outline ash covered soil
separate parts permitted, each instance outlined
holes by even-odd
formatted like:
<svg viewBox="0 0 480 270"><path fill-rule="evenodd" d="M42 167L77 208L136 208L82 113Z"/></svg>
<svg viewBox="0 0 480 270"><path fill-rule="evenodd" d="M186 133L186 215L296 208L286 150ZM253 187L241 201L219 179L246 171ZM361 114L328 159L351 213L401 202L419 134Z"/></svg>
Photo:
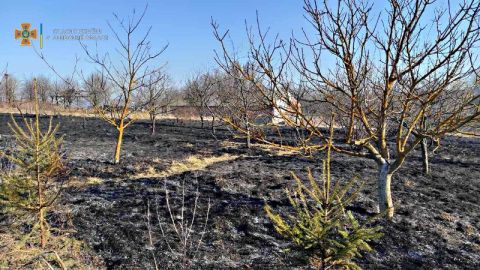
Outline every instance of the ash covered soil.
<svg viewBox="0 0 480 270"><path fill-rule="evenodd" d="M168 211L165 207L165 186L169 191L173 210L178 212L181 205L182 183L185 183L185 204L187 208L194 204L196 189L200 194L193 235L198 238L201 233L209 198L211 205L206 233L191 269L309 269L299 253L278 235L264 213L263 207L266 201L279 211L290 211L283 190L294 183L289 171L305 177L306 168L312 168L317 175L321 172L321 156L311 158L256 148L248 150L226 130L217 129L217 140L213 138L208 128L202 130L197 123L178 123L166 119L157 125L157 134L151 137L147 123L135 123L125 131L121 165L111 164L116 136L114 128L96 119L87 119L83 130L83 118L59 117L54 120L62 125L58 134L63 135L72 179L63 194L59 205L68 209L76 231L75 237L86 242L104 261L106 269L154 269L153 253L161 269L175 268L178 254L170 252L165 240L176 250L178 242L174 236ZM454 137L444 139L441 147L431 157L431 175L422 175L420 153L414 152L393 179L392 187L396 211L393 222L377 221L383 228L383 238L371 244L375 251L356 260L366 269L480 269L480 140ZM373 215L376 195L376 165L373 161L334 154L332 158L333 180L346 181L355 175L367 182L356 202L350 208L361 220ZM7 124L10 116L0 115L0 133L4 144L11 139ZM150 247L146 220L147 204L151 211L154 248ZM192 157L205 161L202 168L192 163ZM164 223L166 236L162 236L157 221Z"/></svg>

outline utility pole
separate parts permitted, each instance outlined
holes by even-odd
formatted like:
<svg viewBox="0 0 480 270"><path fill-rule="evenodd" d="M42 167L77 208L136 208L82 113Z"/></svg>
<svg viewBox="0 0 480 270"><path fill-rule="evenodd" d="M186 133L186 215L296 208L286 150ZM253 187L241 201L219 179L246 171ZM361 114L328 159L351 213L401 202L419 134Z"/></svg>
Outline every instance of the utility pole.
<svg viewBox="0 0 480 270"><path fill-rule="evenodd" d="M5 101L8 103L10 103L9 96L8 79L9 75L7 72L4 74L5 82Z"/></svg>

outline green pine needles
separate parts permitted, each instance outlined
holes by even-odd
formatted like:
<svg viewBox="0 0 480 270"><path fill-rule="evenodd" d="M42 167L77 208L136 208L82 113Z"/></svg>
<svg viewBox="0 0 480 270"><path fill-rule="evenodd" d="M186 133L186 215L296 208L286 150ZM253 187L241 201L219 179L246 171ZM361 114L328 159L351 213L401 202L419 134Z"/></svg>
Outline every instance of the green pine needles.
<svg viewBox="0 0 480 270"><path fill-rule="evenodd" d="M36 216L36 221L33 228L38 230L39 240L39 247L44 248L47 242L49 228L46 218L46 212L59 196L63 184L62 180L65 172L61 153L62 138L57 138L56 135L59 125L52 125L52 117L45 132L41 131L41 126L39 118L39 107L37 95L36 79L34 83L35 101L35 115L34 119L28 119L23 115L23 125L17 122L13 116L9 127L14 135L16 147L10 154L5 154L8 159L15 165L15 169L2 175L2 185L0 185L0 203L6 206L6 209L14 213L23 212L27 212Z"/></svg>
<svg viewBox="0 0 480 270"><path fill-rule="evenodd" d="M48 222L47 214L53 212L53 208L62 190L67 174L62 148L63 138L57 136L59 125L54 125L51 118L47 125L41 125L39 105L37 94L37 81L34 79L35 109L35 114L32 119L22 114L23 122L15 120L13 116L9 126L15 138L15 146L10 152L4 154L14 165L13 170L2 172L0 187L0 206L19 221L19 229L12 225L9 232L0 234L0 240L6 240L4 245L0 245L0 269L98 269L101 261L92 253L84 243L71 237L72 229L61 226L51 227Z"/></svg>
<svg viewBox="0 0 480 270"><path fill-rule="evenodd" d="M265 211L273 223L276 230L279 234L291 241L306 252L310 259L311 264L317 269L361 269L352 259L360 255L361 251L371 252L372 248L367 242L381 237L380 227L367 227L372 222L372 218L362 224L358 222L351 212L344 210L356 197L364 184L358 184L357 178L353 178L344 185L338 181L332 186L330 170L330 147L327 147L327 159L323 161L322 181L318 184L311 171L308 169L308 179L309 185L303 183L301 179L292 172L293 177L296 183L296 188L292 190L285 190L289 200L295 211L292 215L277 215L269 205L265 205Z"/></svg>

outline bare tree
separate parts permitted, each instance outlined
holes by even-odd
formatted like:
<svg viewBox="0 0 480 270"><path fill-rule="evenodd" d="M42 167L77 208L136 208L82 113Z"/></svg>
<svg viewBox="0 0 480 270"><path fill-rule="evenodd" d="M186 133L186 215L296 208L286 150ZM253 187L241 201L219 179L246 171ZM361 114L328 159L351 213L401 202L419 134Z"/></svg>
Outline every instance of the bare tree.
<svg viewBox="0 0 480 270"><path fill-rule="evenodd" d="M201 126L203 129L206 116L210 114L209 107L214 99L215 93L214 88L216 81L213 76L209 73L198 73L188 80L185 86L184 92L185 94L185 99L191 106L195 108L200 118L201 122Z"/></svg>
<svg viewBox="0 0 480 270"><path fill-rule="evenodd" d="M61 94L61 86L59 82L58 81L54 81L52 84L52 91L50 91L49 96L49 101L51 104L58 105L60 104Z"/></svg>
<svg viewBox="0 0 480 270"><path fill-rule="evenodd" d="M48 78L44 76L38 76L36 80L37 80L37 89L38 93L37 93L39 101L39 102L44 103L48 102L51 96L54 91L54 86ZM24 100L29 101L34 101L35 95L34 96L33 84L34 78L26 79L23 85L22 96Z"/></svg>
<svg viewBox="0 0 480 270"><path fill-rule="evenodd" d="M412 150L425 138L439 140L448 133L456 131L480 117L479 94L472 91L456 91L458 82L466 81L478 68L477 58L480 36L479 19L480 5L478 0L463 1L456 7L450 6L436 10L434 1L426 0L391 0L383 13L375 14L373 5L363 1L341 0L331 4L324 1L305 0L304 5L305 15L314 32L304 30L301 38L293 37L288 44L276 37L271 43L257 20L258 32L248 31L249 45L249 62L260 76L251 76L243 69L225 44L227 33L221 33L217 24L213 23L214 32L222 47L222 53L216 55L217 62L228 72L233 69L256 86L257 91L266 96L272 92L286 103L291 103L288 93L295 78L302 78L311 92L312 102L323 104L331 112L336 114L337 123L347 132L335 141L331 150L353 156L370 158L378 163L378 200L380 210L386 212L389 219L393 218L394 208L391 193L392 176L396 173ZM324 125L328 118L312 116L292 107L291 113L297 114L301 121L285 121L289 125L307 130L310 138L320 138L315 143L303 144L302 148L325 149ZM437 100L448 102L449 106L439 107ZM424 116L429 124L421 128ZM295 71L298 76L290 76L289 70ZM325 66L324 60L334 64Z"/></svg>
<svg viewBox="0 0 480 270"><path fill-rule="evenodd" d="M27 101L33 101L34 99L34 79L32 78L24 80L24 81L22 85L22 89L21 96L22 100Z"/></svg>
<svg viewBox="0 0 480 270"><path fill-rule="evenodd" d="M98 72L100 73L94 73L90 74L87 78L83 78L83 84L82 82L83 87L84 95L87 100L92 108L99 108L103 107L109 103L111 92L111 86L108 81L104 73Z"/></svg>
<svg viewBox="0 0 480 270"><path fill-rule="evenodd" d="M19 84L17 79L12 75L5 72L3 76L2 80L0 84L0 92L5 102L10 105L14 103L16 99L16 92Z"/></svg>
<svg viewBox="0 0 480 270"><path fill-rule="evenodd" d="M71 108L76 100L78 100L80 95L79 90L80 88L77 81L72 77L71 78L67 78L62 82L60 84L60 98L62 101L64 108Z"/></svg>
<svg viewBox="0 0 480 270"><path fill-rule="evenodd" d="M46 102L49 98L52 104L55 100L55 105L59 105L60 101L62 101L64 108L68 108L72 106L75 101L79 102L80 95L79 91L80 87L76 78L77 70L77 66L79 61L78 57L75 57L74 64L71 74L67 76L65 75L61 75L53 65L49 63L46 56L40 51L33 47L35 53L61 81L56 81L50 84L50 91L47 92L44 98Z"/></svg>
<svg viewBox="0 0 480 270"><path fill-rule="evenodd" d="M173 90L170 77L164 72L159 71L149 75L146 79L146 84L144 88L140 91L140 103L144 109L148 112L151 123L151 135L155 135L156 121L157 116L161 113L166 113L169 111L169 107L173 102L176 94Z"/></svg>
<svg viewBox="0 0 480 270"><path fill-rule="evenodd" d="M39 76L37 77L38 97L40 102L45 103L49 100L48 99L49 95L52 90L52 86L50 81L47 77L43 76Z"/></svg>
<svg viewBox="0 0 480 270"><path fill-rule="evenodd" d="M257 122L263 123L262 118L266 118L268 115L268 107L265 106L264 97L256 91L255 86L250 82L239 78L239 77L235 70L230 73L235 75L231 77L225 74L222 79L217 82L217 93L218 105L215 111L225 123L237 130L241 130L245 135L245 143L247 148L251 148L251 141L253 133L258 132L257 126Z"/></svg>
<svg viewBox="0 0 480 270"><path fill-rule="evenodd" d="M425 114L420 121L419 127L413 132L414 137L418 137L418 129L423 133L428 132L432 125L438 125L437 119L444 114L449 114L449 111L455 110L457 106L459 106L465 98L477 96L480 94L475 92L475 84L470 83L470 78L454 82L446 89L434 100L428 105L428 113ZM421 142L420 142L423 170L424 174L430 174L429 161L429 153L434 153L440 146L440 137L434 137L420 136ZM460 129L455 130L455 132L464 133L464 130L474 130L478 131L478 125L480 118L473 119L467 123ZM473 101L472 105L475 106L474 104L480 102L480 98L477 98L477 102ZM471 135L478 136L478 134L469 134Z"/></svg>
<svg viewBox="0 0 480 270"><path fill-rule="evenodd" d="M161 67L155 68L151 68L155 61L166 49L168 45L164 46L157 53L152 51L150 42L148 40L152 27L150 26L144 35L137 37L136 33L145 15L148 6L140 13L138 17L134 9L131 19L123 20L113 13L118 28L113 27L109 22L108 25L120 47L116 51L120 57L120 63L112 61L108 53L102 56L97 52L90 51L85 44L81 45L89 59L94 63L99 66L101 70L115 89L118 96L113 100L109 110L102 108L96 108L97 112L102 119L116 128L118 133L113 162L117 164L120 160L121 148L125 129L137 119L133 114L135 111L132 106L132 100L134 93L147 85L146 79L149 75L158 71Z"/></svg>

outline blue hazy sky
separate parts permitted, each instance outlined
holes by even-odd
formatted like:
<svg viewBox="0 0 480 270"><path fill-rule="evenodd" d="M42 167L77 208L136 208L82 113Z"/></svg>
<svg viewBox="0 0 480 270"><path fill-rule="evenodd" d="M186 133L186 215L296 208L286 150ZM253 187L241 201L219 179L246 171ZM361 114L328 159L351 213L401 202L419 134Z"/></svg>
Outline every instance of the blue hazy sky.
<svg viewBox="0 0 480 270"><path fill-rule="evenodd" d="M87 62L87 58L78 41L70 40L52 40L55 29L100 29L104 35L108 35L108 41L102 40L97 42L100 53L108 52L115 58L115 49L119 46L107 25L108 20L114 27L118 27L111 13L116 12L121 18L129 18L134 8L140 14L148 2L148 11L138 32L141 36L149 26L153 26L150 38L155 51L168 43L169 47L158 60L157 65L167 64L168 72L179 85L195 72L215 68L214 50L219 48L218 42L214 39L210 23L212 18L221 25L221 29L229 29L237 51L241 54L247 50L245 27L245 20L251 24L255 24L257 11L259 12L262 27L270 26L270 34L279 33L281 38L288 39L293 31L300 35L302 27L310 31L311 27L304 17L303 1L299 0L152 0L129 1L125 0L84 0L78 1L66 0L62 1L14 0L1 0L0 17L0 73L8 62L8 72L21 80L29 77L43 74L54 78L53 74L34 52L32 47L20 46L20 40L14 40L14 28L20 28L21 23L26 22L31 23L33 28L39 29L39 24L43 23L44 47L41 51L52 65L63 75L71 74L77 56L80 61L77 69L89 74L96 66ZM378 16L378 12L384 10L386 3L382 1L373 1L376 12L372 17ZM436 4L436 8L445 8L446 0L441 0ZM433 16L431 7L424 19L431 20ZM83 41L87 46L95 47L96 41ZM451 5L457 8L458 0L451 0ZM333 63L327 60L322 63L328 67ZM32 41L38 49L39 39Z"/></svg>
<svg viewBox="0 0 480 270"><path fill-rule="evenodd" d="M36 56L32 48L19 46L20 40L14 40L14 28L20 28L21 22L28 22L38 29L41 22L43 24L44 46L42 51L52 65L61 73L66 74L72 72L75 56L79 56L79 68L89 73L92 69L92 65L88 63L84 53L77 41L53 40L46 38L54 35L53 29L73 29L98 28L110 37L108 41L98 41L99 50L113 52L117 45L107 25L107 20L114 24L113 11L121 17L130 17L134 7L140 13L148 2L149 7L143 23L144 28L138 30L143 33L148 25L152 25L151 41L155 49L169 43L168 49L159 60L159 64L167 62L169 72L176 81L181 82L190 76L193 72L215 67L213 50L219 47L213 36L210 22L212 16L224 29L228 28L232 30L232 37L238 50L246 49L244 21L255 22L257 9L261 17L262 25L268 25L273 33L278 32L287 39L292 30L299 30L307 25L302 12L302 1L296 0L187 0L123 1L114 0L50 1L45 0L3 1L0 12L0 72L8 62L8 72L20 79L41 74L51 75L45 64ZM94 41L83 42L90 46L96 46ZM39 43L38 39L33 41L38 49Z"/></svg>

